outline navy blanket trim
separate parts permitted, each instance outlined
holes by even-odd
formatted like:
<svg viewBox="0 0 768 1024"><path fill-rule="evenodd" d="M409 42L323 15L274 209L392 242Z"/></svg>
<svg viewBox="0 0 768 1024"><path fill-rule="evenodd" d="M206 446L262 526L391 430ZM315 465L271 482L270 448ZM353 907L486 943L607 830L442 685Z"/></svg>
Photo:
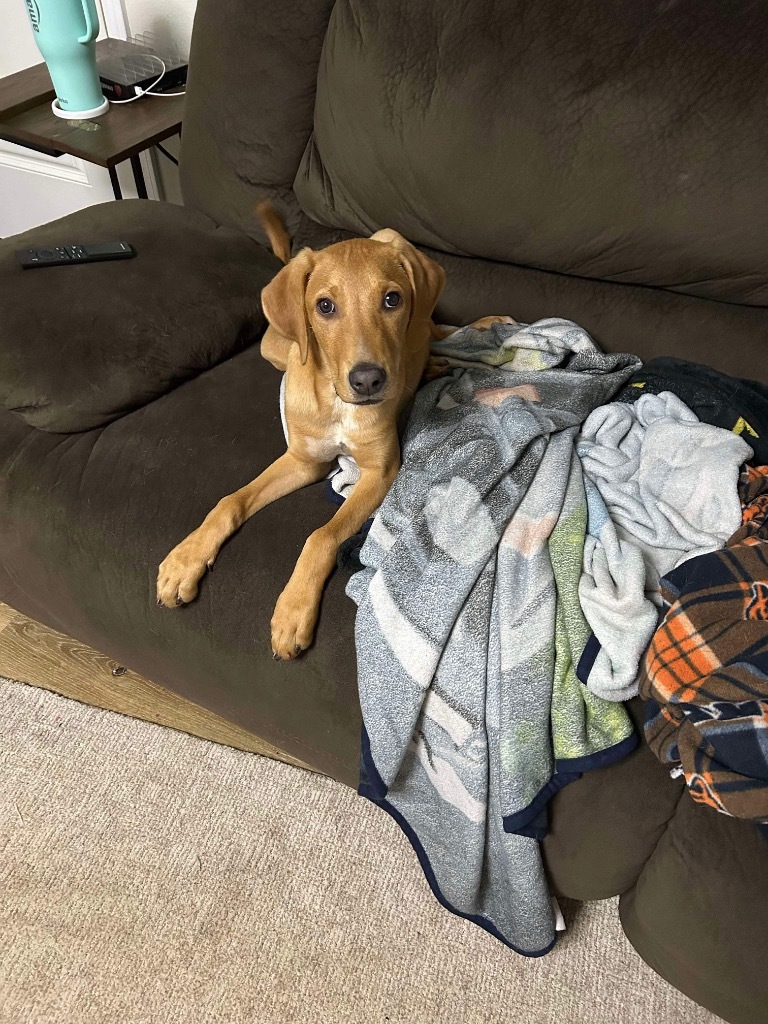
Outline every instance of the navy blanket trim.
<svg viewBox="0 0 768 1024"><path fill-rule="evenodd" d="M509 942L504 937L490 920L480 915L467 914L458 910L444 896L438 884L430 862L418 837L402 814L384 798L377 794L377 787L386 789L372 760L367 732L363 726L361 749L361 778L358 793L388 813L398 825L410 842L416 854L427 881L435 897L444 908L458 917L465 919L487 931L504 945L520 955L532 958L544 956L552 950L557 940L557 935L547 947L538 951L528 951L520 949ZM370 785L368 780L378 780L378 787Z"/></svg>
<svg viewBox="0 0 768 1024"><path fill-rule="evenodd" d="M332 503L340 507L346 500L344 496L335 491L332 485L332 478L328 478L325 482L324 491L324 496Z"/></svg>
<svg viewBox="0 0 768 1024"><path fill-rule="evenodd" d="M516 834L541 841L547 836L548 832L549 822L548 808L545 804L541 809L537 817L525 825L516 829Z"/></svg>
<svg viewBox="0 0 768 1024"><path fill-rule="evenodd" d="M526 808L504 818L502 823L506 832L543 839L547 833L538 834L528 830L532 821L549 802L556 793L567 785L581 777L585 772L606 766L624 758L639 745L639 737L634 728L632 734L613 746L591 755L575 758L557 760L555 764L555 773ZM534 828L541 833L541 824L536 821Z"/></svg>
<svg viewBox="0 0 768 1024"><path fill-rule="evenodd" d="M579 778L584 772L608 765L625 757L637 747L639 742L639 735L633 730L632 734L610 748L587 757L557 760L556 773L540 791L527 807L502 819L504 832L541 840L547 835L546 819L541 818L541 812L558 791ZM385 801L387 794L387 787L378 772L372 758L368 734L363 726L361 737L360 793L375 802Z"/></svg>
<svg viewBox="0 0 768 1024"><path fill-rule="evenodd" d="M768 823L757 823L757 828L760 833L768 843Z"/></svg>
<svg viewBox="0 0 768 1024"><path fill-rule="evenodd" d="M576 676L582 684L586 685L590 674L597 656L601 649L601 644L593 632L587 642L578 663L576 670Z"/></svg>
<svg viewBox="0 0 768 1024"><path fill-rule="evenodd" d="M576 758L558 759L555 763L556 773L567 772L577 772L581 773L603 767L622 759L636 749L639 744L639 736L633 726L633 732L618 743L594 754Z"/></svg>
<svg viewBox="0 0 768 1024"><path fill-rule="evenodd" d="M360 778L358 792L374 802L383 801L387 795L388 788L379 774L372 757L369 738L364 723L361 729L361 747Z"/></svg>
<svg viewBox="0 0 768 1024"><path fill-rule="evenodd" d="M546 836L547 832L546 826L542 829L541 823L534 821L558 791L582 776L580 771L574 773L557 773L552 778L538 793L527 807L502 819L504 831L508 833L542 839ZM539 831L540 835L532 835L531 831Z"/></svg>

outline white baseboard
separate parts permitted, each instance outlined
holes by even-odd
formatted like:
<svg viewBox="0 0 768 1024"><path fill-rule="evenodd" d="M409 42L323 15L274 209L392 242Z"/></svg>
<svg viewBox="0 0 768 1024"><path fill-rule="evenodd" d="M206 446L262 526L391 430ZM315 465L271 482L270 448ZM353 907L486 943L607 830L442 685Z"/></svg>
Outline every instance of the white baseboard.
<svg viewBox="0 0 768 1024"><path fill-rule="evenodd" d="M72 156L65 155L58 158L50 157L44 154L37 154L32 151L19 152L7 150L0 143L0 165L25 172L39 174L91 187L88 176L82 160Z"/></svg>

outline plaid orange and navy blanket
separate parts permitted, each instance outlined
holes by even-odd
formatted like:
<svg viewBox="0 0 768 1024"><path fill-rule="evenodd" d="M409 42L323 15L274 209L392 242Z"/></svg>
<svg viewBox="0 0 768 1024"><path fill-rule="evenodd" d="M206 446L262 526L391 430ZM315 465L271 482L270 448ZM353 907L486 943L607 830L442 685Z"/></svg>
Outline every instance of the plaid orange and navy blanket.
<svg viewBox="0 0 768 1024"><path fill-rule="evenodd" d="M744 468L738 485L743 508L742 525L723 548L686 561L661 580L666 612L647 652L640 678L640 694L645 700L645 733L649 745L661 762L680 766L693 799L722 813L758 822L768 822L768 466Z"/></svg>

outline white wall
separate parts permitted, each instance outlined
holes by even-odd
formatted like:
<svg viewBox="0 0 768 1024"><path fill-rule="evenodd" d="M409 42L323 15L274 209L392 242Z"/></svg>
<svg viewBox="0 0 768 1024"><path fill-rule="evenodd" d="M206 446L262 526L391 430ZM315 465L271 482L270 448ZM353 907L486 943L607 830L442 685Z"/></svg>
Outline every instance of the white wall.
<svg viewBox="0 0 768 1024"><path fill-rule="evenodd" d="M131 33L156 32L162 39L176 43L184 55L188 55L196 0L111 0L121 5ZM41 62L42 58L35 44L23 0L0 0L0 77L4 77L31 65ZM105 17L100 11L100 18L103 32Z"/></svg>
<svg viewBox="0 0 768 1024"><path fill-rule="evenodd" d="M135 35L151 32L156 33L162 40L174 43L184 56L188 56L194 15L197 0L121 0L129 33ZM171 202L181 203L181 194L178 182L178 169L159 152L154 160L160 179L160 184L164 197ZM162 144L168 151L178 157L180 139L176 136Z"/></svg>
<svg viewBox="0 0 768 1024"><path fill-rule="evenodd" d="M148 32L157 33L162 39L176 44L185 56L188 56L196 0L122 0L123 6L130 31L133 35Z"/></svg>
<svg viewBox="0 0 768 1024"><path fill-rule="evenodd" d="M0 237L10 236L96 203L110 201L113 195L107 171L68 155L55 158L0 140ZM36 45L23 0L0 0L0 78L42 62L42 57ZM126 195L132 194L133 183L123 175L121 181ZM100 0L95 0L103 28L104 20L100 7Z"/></svg>
<svg viewBox="0 0 768 1024"><path fill-rule="evenodd" d="M8 162L10 152L17 164L29 152L0 142L4 155L0 153L0 175L5 175L0 185L0 221L2 228L0 235L13 233L30 225L3 220L3 210L7 215L9 206L33 205L36 212L32 220L38 224L86 204L67 195L63 197L61 208L55 204L54 183L59 192L77 192L76 183L60 182L39 175L46 170L42 159L38 159L40 173L32 176L15 166L9 171L2 161ZM111 8L121 8L130 34L154 32L164 41L175 43L184 56L188 56L196 0L104 0L103 9L99 11L103 37ZM43 60L35 44L23 0L0 0L0 77L4 77ZM160 187L165 198L173 202L181 203L177 168L162 155L157 154L154 161L160 178ZM8 196L15 193L6 179L11 172L32 195L11 203ZM104 193L89 195L89 202L111 199L111 190L107 181ZM174 136L164 147L178 157L179 139ZM125 194L131 194L132 181L122 181ZM66 158L60 158L55 167L73 162ZM84 173L82 185L90 187ZM92 178L91 168L88 164L87 173Z"/></svg>
<svg viewBox="0 0 768 1024"><path fill-rule="evenodd" d="M0 20L0 77L8 76L30 66L41 62L42 58L36 45L23 0L12 1L3 5Z"/></svg>

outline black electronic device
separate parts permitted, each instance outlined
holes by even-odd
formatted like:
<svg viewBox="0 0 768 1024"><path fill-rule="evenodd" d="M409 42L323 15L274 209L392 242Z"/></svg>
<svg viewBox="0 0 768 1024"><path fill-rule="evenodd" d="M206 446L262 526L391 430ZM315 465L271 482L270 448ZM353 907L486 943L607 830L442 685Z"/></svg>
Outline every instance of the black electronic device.
<svg viewBox="0 0 768 1024"><path fill-rule="evenodd" d="M27 269L131 258L136 255L135 249L127 242L102 242L100 243L75 244L20 250L16 251L16 256L23 269Z"/></svg>
<svg viewBox="0 0 768 1024"><path fill-rule="evenodd" d="M125 101L151 89L156 95L165 91L185 88L188 63L180 54L177 48L168 44L162 45L154 35L149 33L127 40L100 40L97 56L97 67L103 94L111 101Z"/></svg>

